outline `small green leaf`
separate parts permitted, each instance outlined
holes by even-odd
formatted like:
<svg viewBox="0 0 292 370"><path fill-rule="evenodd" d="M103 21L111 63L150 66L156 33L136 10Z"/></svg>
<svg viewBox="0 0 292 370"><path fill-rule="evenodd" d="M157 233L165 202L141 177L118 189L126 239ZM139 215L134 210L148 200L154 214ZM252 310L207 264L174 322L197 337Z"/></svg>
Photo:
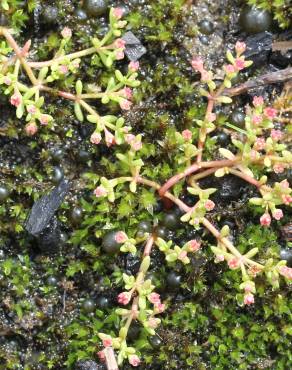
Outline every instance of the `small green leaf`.
<svg viewBox="0 0 292 370"><path fill-rule="evenodd" d="M81 108L80 104L76 102L75 102L74 106L74 110L76 118L80 121L83 122L84 118Z"/></svg>

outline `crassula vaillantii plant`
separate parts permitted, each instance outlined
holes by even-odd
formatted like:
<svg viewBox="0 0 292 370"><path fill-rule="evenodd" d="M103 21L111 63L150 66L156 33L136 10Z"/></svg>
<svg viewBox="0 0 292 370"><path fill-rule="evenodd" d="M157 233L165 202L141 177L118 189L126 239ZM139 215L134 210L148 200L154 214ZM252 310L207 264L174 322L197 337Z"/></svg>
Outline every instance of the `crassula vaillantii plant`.
<svg viewBox="0 0 292 370"><path fill-rule="evenodd" d="M235 44L235 55L228 51L227 56L228 64L223 66L224 77L221 85L217 85L213 73L205 68L203 60L196 56L191 62L193 69L200 72L202 85L199 91L202 96L208 100L204 119L194 121L194 127L199 126L198 142L195 142L192 128L175 133L176 142L180 152L175 157L176 165L185 168L162 185L143 176L143 162L139 153L143 146L140 136L126 135L126 139L130 145L130 150L126 153L118 153L117 157L122 163L122 168L130 174L112 179L102 178L94 193L101 203L106 197L109 202L115 202L115 190L128 182L130 191L135 193L138 186L146 186L154 189L166 204L173 203L182 211L181 221L190 224L196 229L203 226L215 237L217 244L211 246L215 263L226 263L231 270L238 270L243 278L239 288L241 292L238 296L240 306L254 304L256 291L256 276L264 275L274 288L278 288L280 275L288 282L292 279L292 269L286 266L286 261L263 260L259 262L255 260L259 248L254 248L243 254L237 249L229 235L230 231L226 224L220 231L207 216L217 206L211 198L217 188L200 188L198 180L213 175L219 178L229 174L239 177L256 188L259 196L250 199L250 203L263 210L259 220L262 227L268 227L272 219L279 220L283 217L283 210L279 207L290 205L292 201L291 189L287 180L271 184L266 174L258 178L258 172L280 174L291 165L292 155L283 142L284 132L274 127L278 112L274 108L265 106L264 99L260 96L254 96L251 106L246 107L245 129L234 128L232 139L234 151L219 147L219 159L204 161L204 150L207 136L217 128L217 118L214 107L220 104L229 104L233 101L226 93L226 89L230 88L233 80L240 71L250 66L253 62L245 60L244 53L246 46L242 41ZM115 234L115 240L120 246L120 251L135 254L139 253L139 245L144 245L144 249L141 253L141 264L137 276L123 274L125 290L118 295L117 300L122 307L115 310L121 317L121 327L117 337L104 333L99 333L104 349L99 352L100 359L106 358L106 348L110 347L118 352L118 365L127 359L132 366L138 366L141 361L136 349L127 345L127 334L133 320L138 320L150 335L154 335L157 327L160 323L159 314L165 311L167 305L162 302L151 279L147 277L151 259L151 250L156 247L165 255L166 262L171 264L177 261L187 265L190 261L190 255L202 248L202 239L192 239L180 247L157 236L155 232L147 234L142 238L137 232L136 238L128 238L126 231L120 231ZM187 205L180 197L170 191L177 183L188 180L187 191L197 199L192 206Z"/></svg>
<svg viewBox="0 0 292 370"><path fill-rule="evenodd" d="M106 88L102 91L101 87L94 84L85 84L78 78L75 84L75 91L64 91L55 86L56 81L65 79L72 75L76 75L82 66L83 58L90 58L94 65L99 64L105 68L112 68L115 62L124 58L125 41L121 37L123 29L128 22L122 20L123 10L119 8L111 8L109 16L109 30L101 40L94 36L90 38L91 46L85 49L69 53L72 34L72 30L66 26L61 33L62 39L58 50L50 61L32 61L30 57L31 40L27 41L23 47L19 46L13 36L14 30L4 27L0 27L0 36L3 40L1 44L0 61L0 84L5 95L9 97L10 104L16 108L16 116L20 119L24 117L26 122L25 129L26 133L31 136L36 134L39 126L54 125L54 117L46 112L46 97L49 95L66 99L72 102L77 119L82 122L86 120L94 124L95 130L89 140L96 145L104 138L107 146L124 143L126 134L128 134L131 127L125 127L123 118L112 115L100 115L91 103L99 100L103 104L114 102L120 105L122 110L129 110L131 106L132 88L136 87L141 83L136 79L139 62L129 62L127 74L123 75L120 70L114 70L107 83Z"/></svg>
<svg viewBox="0 0 292 370"><path fill-rule="evenodd" d="M127 23L121 19L123 11L119 8L112 8L109 17L109 30L103 38L91 37L91 47L74 52L68 52L72 35L71 29L65 28L61 31L62 39L59 49L50 61L32 61L30 57L30 41L20 48L13 35L13 30L0 26L0 34L2 38L0 58L0 84L2 90L16 110L16 116L26 121L25 130L28 135L35 135L40 126L54 126L54 117L46 112L45 103L47 95L66 99L72 103L76 117L81 123L85 119L96 126L90 140L93 145L98 145L104 137L107 147L126 143L130 146L126 151L117 153L123 172L120 177L109 179L103 176L93 192L99 202L115 202L117 190L127 185L131 193L136 193L139 185L153 188L166 204L175 204L182 212L181 221L189 224L196 229L203 226L214 236L216 243L210 247L214 255L214 263L226 263L230 269L239 271L242 278L240 286L239 305L252 305L256 300L256 275L265 275L274 288L278 288L280 275L289 282L292 278L292 269L286 266L286 261L276 261L272 259L255 261L258 249L254 248L242 254L233 243L228 225L219 230L208 215L217 206L212 198L217 188L200 188L198 180L214 175L219 178L229 174L239 177L256 188L258 196L250 199L250 203L262 211L258 221L264 227L270 226L272 219L279 220L284 216L282 206L289 206L292 202L291 189L287 179L271 184L267 175L272 172L280 174L291 165L292 155L283 142L285 133L274 126L278 112L272 107L266 107L262 96L254 96L251 106L246 107L245 129L234 128L232 136L233 151L220 147L215 160L205 160L205 150L207 138L218 126L218 119L214 108L221 104L229 104L233 102L226 92L240 71L250 66L252 62L245 59L244 54L247 45L238 41L235 46L235 53L227 52L228 64L223 66L223 79L219 86L213 73L205 68L204 62L199 56L190 61L193 69L200 73L202 86L198 91L207 102L205 116L201 119L194 119L190 128L174 133L178 151L172 167L183 169L163 184L153 181L143 176L143 150L142 133L135 135L130 132L131 128L124 125L124 119L113 115L100 115L91 102L98 100L103 104L118 103L123 110L131 110L132 88L139 86L138 76L139 62L131 62L125 75L115 69L104 90L97 86L83 83L80 79L76 80L75 91L58 90L57 82L77 73L84 58L89 58L106 68L112 68L116 61L124 58L125 43L120 34ZM141 265L136 276L123 274L124 290L116 297L121 307L116 310L121 319L121 327L117 336L101 332L99 336L103 346L99 353L101 359L108 357L106 349L111 348L117 352L117 362L121 365L126 358L133 367L141 363L140 355L134 347L128 345L127 338L129 329L133 321L139 321L149 334L153 336L161 320L158 316L167 309L167 304L163 302L148 274L150 266L152 249L157 248L164 254L166 263L171 265L178 261L185 265L190 263L190 257L205 245L203 240L192 238L181 246L160 237L155 232L128 237L127 230L119 230L114 237L121 253L141 254ZM188 205L173 190L176 184L187 182L186 190L195 198L194 204ZM198 127L198 140L194 135Z"/></svg>

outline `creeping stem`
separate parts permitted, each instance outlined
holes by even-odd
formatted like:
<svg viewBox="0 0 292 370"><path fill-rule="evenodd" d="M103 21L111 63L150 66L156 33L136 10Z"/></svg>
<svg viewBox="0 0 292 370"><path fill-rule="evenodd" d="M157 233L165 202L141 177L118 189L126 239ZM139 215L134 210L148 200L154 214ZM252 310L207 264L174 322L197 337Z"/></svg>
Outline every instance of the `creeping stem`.
<svg viewBox="0 0 292 370"><path fill-rule="evenodd" d="M201 220L202 224L208 229L217 240L224 244L224 245L233 255L242 260L248 264L257 266L259 268L263 270L264 266L249 259L245 259L243 255L235 248L231 241L226 238L227 237L222 237L220 233L207 218L203 217ZM182 211L187 212L192 209L188 206L181 200L174 196L174 195L167 191L164 194L165 197L169 199L177 205ZM159 192L160 188L161 188L159 184L153 181L144 178L139 175L136 179L137 182L153 188ZM131 181L134 179L130 177L124 177L122 181Z"/></svg>

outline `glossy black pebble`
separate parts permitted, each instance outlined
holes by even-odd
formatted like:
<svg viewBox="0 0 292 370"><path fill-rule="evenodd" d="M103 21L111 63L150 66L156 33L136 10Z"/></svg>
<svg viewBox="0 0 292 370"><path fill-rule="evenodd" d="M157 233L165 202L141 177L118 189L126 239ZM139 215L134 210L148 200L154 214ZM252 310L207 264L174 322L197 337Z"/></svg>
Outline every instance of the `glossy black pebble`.
<svg viewBox="0 0 292 370"><path fill-rule="evenodd" d="M246 32L250 34L254 34L266 31L271 29L273 21L272 16L268 11L254 7L252 7L246 6L242 11L239 20L241 28Z"/></svg>

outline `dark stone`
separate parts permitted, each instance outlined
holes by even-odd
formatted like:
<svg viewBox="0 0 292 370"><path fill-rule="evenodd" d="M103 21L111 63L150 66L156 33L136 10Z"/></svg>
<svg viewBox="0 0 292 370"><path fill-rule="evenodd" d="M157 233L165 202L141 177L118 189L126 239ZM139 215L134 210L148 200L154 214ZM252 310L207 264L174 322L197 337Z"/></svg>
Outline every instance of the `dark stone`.
<svg viewBox="0 0 292 370"><path fill-rule="evenodd" d="M203 20L198 23L198 24L200 32L205 35L209 35L213 33L214 31L214 27L213 23L206 19Z"/></svg>
<svg viewBox="0 0 292 370"><path fill-rule="evenodd" d="M245 114L242 110L238 109L234 110L231 116L232 123L240 127L244 127L245 121Z"/></svg>
<svg viewBox="0 0 292 370"><path fill-rule="evenodd" d="M140 262L140 258L130 253L128 253L125 257L125 263L124 267L126 271L127 275L128 274L136 275L138 273L141 261Z"/></svg>
<svg viewBox="0 0 292 370"><path fill-rule="evenodd" d="M81 207L77 206L74 206L70 213L70 218L71 222L75 225L78 225L82 222L83 218L83 209Z"/></svg>
<svg viewBox="0 0 292 370"><path fill-rule="evenodd" d="M134 321L131 325L128 332L128 339L133 341L137 339L138 338L141 331L141 325L136 321Z"/></svg>
<svg viewBox="0 0 292 370"><path fill-rule="evenodd" d="M292 248L288 249L290 248L282 248L280 252L280 256L281 260L285 260L287 261L287 265L288 267L292 267Z"/></svg>
<svg viewBox="0 0 292 370"><path fill-rule="evenodd" d="M101 367L95 362L91 360L81 360L76 363L75 368L74 370L101 370Z"/></svg>
<svg viewBox="0 0 292 370"><path fill-rule="evenodd" d="M234 200L238 200L240 196L241 192L241 183L236 177L232 176L224 176L218 184L218 190L216 194L220 200L227 201Z"/></svg>
<svg viewBox="0 0 292 370"><path fill-rule="evenodd" d="M54 6L48 5L47 5L43 7L42 13L42 17L41 17L44 23L49 24L55 24L58 16L58 8Z"/></svg>
<svg viewBox="0 0 292 370"><path fill-rule="evenodd" d="M273 23L272 14L267 11L259 8L247 6L241 12L239 21L241 26L244 31L251 34L255 34L261 32L266 31L271 29Z"/></svg>
<svg viewBox="0 0 292 370"><path fill-rule="evenodd" d="M108 1L106 0L85 0L84 5L84 7L88 16L93 17L101 16L102 15L106 13L108 8Z"/></svg>
<svg viewBox="0 0 292 370"><path fill-rule="evenodd" d="M99 308L103 310L109 308L110 304L110 299L108 297L104 296L99 296L98 298L97 296L96 303L98 307Z"/></svg>
<svg viewBox="0 0 292 370"><path fill-rule="evenodd" d="M84 23L88 20L86 12L83 9L79 8L75 10L74 14L78 21L78 22L83 23Z"/></svg>
<svg viewBox="0 0 292 370"><path fill-rule="evenodd" d="M33 236L38 236L49 224L55 213L63 201L70 188L70 184L68 180L63 179L61 183L56 187L47 195L45 195L36 201L32 208L28 219L25 225L26 230Z"/></svg>
<svg viewBox="0 0 292 370"><path fill-rule="evenodd" d="M95 305L94 301L90 299L86 299L83 303L82 306L83 310L87 313L90 313L94 311L95 309Z"/></svg>
<svg viewBox="0 0 292 370"><path fill-rule="evenodd" d="M55 168L54 166L52 177L52 182L57 185L58 184L61 182L64 177L64 173L62 169L63 168L61 168L57 166Z"/></svg>
<svg viewBox="0 0 292 370"><path fill-rule="evenodd" d="M151 336L148 338L149 342L153 348L157 349L160 348L160 347L162 343L161 338L160 340L159 336L155 335L153 336Z"/></svg>
<svg viewBox="0 0 292 370"><path fill-rule="evenodd" d="M57 278L53 276L49 276L47 279L47 284L50 286L55 286L59 283L58 282Z"/></svg>
<svg viewBox="0 0 292 370"><path fill-rule="evenodd" d="M172 271L167 275L166 280L166 287L170 290L175 290L179 288L181 284L182 276L179 274L173 271Z"/></svg>
<svg viewBox="0 0 292 370"><path fill-rule="evenodd" d="M49 253L53 253L57 251L61 245L62 244L61 239L61 232L58 220L54 215L53 217L45 228L37 237L38 247L44 252Z"/></svg>
<svg viewBox="0 0 292 370"><path fill-rule="evenodd" d="M245 56L246 60L252 60L255 66L256 65L257 66L262 63L266 63L272 49L272 45L273 39L272 33L265 31L267 32L262 32L255 35L252 35L246 38L245 41L247 47L246 49Z"/></svg>
<svg viewBox="0 0 292 370"><path fill-rule="evenodd" d="M285 53L279 52L281 51L275 51L277 52L273 52L270 57L270 63L277 67L282 69L288 67L292 62L292 51L289 51Z"/></svg>
<svg viewBox="0 0 292 370"><path fill-rule="evenodd" d="M131 32L127 32L123 35L122 39L126 42L125 53L129 60L132 61L136 61L142 57L147 51L138 38Z"/></svg>
<svg viewBox="0 0 292 370"><path fill-rule="evenodd" d="M6 200L9 196L9 191L7 187L3 185L0 185L0 203Z"/></svg>
<svg viewBox="0 0 292 370"><path fill-rule="evenodd" d="M200 42L204 45L208 45L210 41L209 42L209 38L205 35L203 35L199 36L199 38Z"/></svg>

